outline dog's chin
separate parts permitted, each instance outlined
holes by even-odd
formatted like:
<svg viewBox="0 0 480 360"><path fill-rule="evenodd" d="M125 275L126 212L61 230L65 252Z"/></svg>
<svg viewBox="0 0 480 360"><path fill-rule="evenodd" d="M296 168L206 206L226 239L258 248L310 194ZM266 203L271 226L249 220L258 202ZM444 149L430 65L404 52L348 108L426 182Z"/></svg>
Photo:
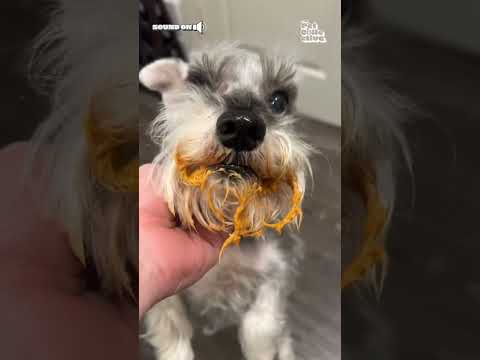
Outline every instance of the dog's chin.
<svg viewBox="0 0 480 360"><path fill-rule="evenodd" d="M194 187L184 184L180 178L175 197L175 213L183 226L192 229L198 224L209 230L231 232L234 226L236 211L246 197L250 196L252 189L260 184L264 186L270 186L258 175L259 171L247 165L225 164L219 164L208 167L213 172L201 187ZM244 210L244 218L248 220L251 229L261 229L265 223L273 223L286 214L291 208L292 189L286 178L277 181L274 190L259 196L253 195Z"/></svg>
<svg viewBox="0 0 480 360"><path fill-rule="evenodd" d="M222 176L228 179L239 179L249 181L259 181L260 177L258 176L256 171L249 165L229 164L218 164L210 167L214 172L218 173L218 175Z"/></svg>
<svg viewBox="0 0 480 360"><path fill-rule="evenodd" d="M281 162L281 159L269 158L268 162L262 157L251 156L251 157L228 156L224 161L217 162L207 167L218 174L217 175L232 179L241 179L245 181L253 181L259 183L270 183L280 181L287 176L295 173L294 169L290 166Z"/></svg>

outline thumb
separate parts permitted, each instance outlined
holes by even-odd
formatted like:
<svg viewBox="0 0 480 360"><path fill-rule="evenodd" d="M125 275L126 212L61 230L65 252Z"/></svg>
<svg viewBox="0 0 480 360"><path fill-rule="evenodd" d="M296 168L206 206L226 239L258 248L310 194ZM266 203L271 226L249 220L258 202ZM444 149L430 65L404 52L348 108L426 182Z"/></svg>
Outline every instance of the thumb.
<svg viewBox="0 0 480 360"><path fill-rule="evenodd" d="M140 318L152 306L157 302L191 285L197 281L217 263L221 246L224 239L224 234L214 234L198 226L198 232L190 232L176 226L174 219L160 194L155 193L152 183L152 165L143 165L139 171L139 198L139 279L140 283L139 296Z"/></svg>

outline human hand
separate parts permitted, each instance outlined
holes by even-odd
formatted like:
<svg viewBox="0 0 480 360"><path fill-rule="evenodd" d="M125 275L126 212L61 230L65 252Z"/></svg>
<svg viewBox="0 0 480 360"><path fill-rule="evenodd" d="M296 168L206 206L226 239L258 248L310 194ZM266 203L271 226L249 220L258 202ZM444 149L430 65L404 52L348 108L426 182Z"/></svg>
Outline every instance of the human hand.
<svg viewBox="0 0 480 360"><path fill-rule="evenodd" d="M155 193L149 180L152 169L152 165L143 165L139 171L139 314L140 318L156 303L191 285L197 281L217 263L222 243L225 238L225 234L212 233L199 227L197 233L190 233L178 227L164 200L159 195Z"/></svg>
<svg viewBox="0 0 480 360"><path fill-rule="evenodd" d="M130 359L138 357L138 321L136 307L125 302L108 300L98 292L90 291L85 285L84 268L72 252L66 232L56 221L47 217L41 206L45 199L41 199L47 185L42 177L35 172L32 176L24 178L24 170L30 148L30 143L16 143L0 150L0 166L5 170L0 178L0 285L0 306L2 310L0 328L0 359L13 359L60 360L67 359Z"/></svg>

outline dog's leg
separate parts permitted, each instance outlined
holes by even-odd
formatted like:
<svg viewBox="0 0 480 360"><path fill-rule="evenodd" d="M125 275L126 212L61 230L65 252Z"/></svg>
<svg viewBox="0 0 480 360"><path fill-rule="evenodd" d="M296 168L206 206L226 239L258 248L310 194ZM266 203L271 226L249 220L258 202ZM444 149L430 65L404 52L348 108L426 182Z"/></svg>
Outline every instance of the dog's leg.
<svg viewBox="0 0 480 360"><path fill-rule="evenodd" d="M247 360L274 360L277 353L280 357L280 360L294 360L290 339L288 335L285 307L286 303L286 297L281 290L278 282L270 280L260 286L257 297L253 305L244 316L240 324L239 337L243 353Z"/></svg>
<svg viewBox="0 0 480 360"><path fill-rule="evenodd" d="M282 336L280 340L278 358L280 360L295 360L295 358L292 341L290 330L287 325Z"/></svg>
<svg viewBox="0 0 480 360"><path fill-rule="evenodd" d="M194 356L191 344L191 339L193 335L193 330L180 297L174 296L157 304L146 314L145 321L146 330L145 339L153 346L157 360L193 360Z"/></svg>

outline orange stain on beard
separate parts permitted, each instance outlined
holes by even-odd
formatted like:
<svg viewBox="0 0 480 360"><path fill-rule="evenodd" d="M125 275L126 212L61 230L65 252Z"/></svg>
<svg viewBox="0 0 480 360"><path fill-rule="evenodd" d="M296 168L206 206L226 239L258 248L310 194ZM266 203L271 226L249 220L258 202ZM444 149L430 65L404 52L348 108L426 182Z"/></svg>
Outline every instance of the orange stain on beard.
<svg viewBox="0 0 480 360"><path fill-rule="evenodd" d="M263 236L266 229L270 228L275 230L280 234L286 225L298 220L297 225L301 221L302 215L301 202L302 204L303 194L300 189L296 176L292 174L287 174L277 179L271 180L262 180L251 182L241 193L233 192L237 197L238 204L233 217L233 230L223 244L220 253L220 258L226 249L233 244L238 245L243 237L259 237ZM291 189L292 193L291 202L291 206L286 215L276 223L267 223L264 218L261 226L255 228L250 222L247 216L248 207L257 199L264 197L278 190L278 184L285 182ZM219 170L210 170L206 165L197 166L193 171L189 171L193 164L188 162L177 153L176 156L176 161L179 177L184 184L188 186L197 187L203 190L209 177ZM207 195L209 208L221 223L225 223L225 215L222 210L216 207L213 200L210 191ZM226 230L226 226L220 229L214 224L210 224L206 229L213 231Z"/></svg>
<svg viewBox="0 0 480 360"><path fill-rule="evenodd" d="M372 168L365 164L353 166L352 176L354 181L351 185L362 197L366 206L367 217L364 226L364 237L361 249L359 253L343 272L341 278L341 288L344 289L361 280L371 271L375 269L378 264L385 266L387 260L384 245L380 240L388 219L388 211L382 204L377 188L377 183Z"/></svg>

